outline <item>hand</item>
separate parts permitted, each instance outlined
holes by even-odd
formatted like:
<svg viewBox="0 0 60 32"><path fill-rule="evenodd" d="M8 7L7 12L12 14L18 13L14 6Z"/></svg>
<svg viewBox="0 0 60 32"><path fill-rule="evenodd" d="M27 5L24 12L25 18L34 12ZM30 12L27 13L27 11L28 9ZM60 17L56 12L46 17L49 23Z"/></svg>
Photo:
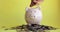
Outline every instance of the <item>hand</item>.
<svg viewBox="0 0 60 32"><path fill-rule="evenodd" d="M39 5L41 1L42 2L44 1L42 0L31 0L30 8L31 7L35 5Z"/></svg>

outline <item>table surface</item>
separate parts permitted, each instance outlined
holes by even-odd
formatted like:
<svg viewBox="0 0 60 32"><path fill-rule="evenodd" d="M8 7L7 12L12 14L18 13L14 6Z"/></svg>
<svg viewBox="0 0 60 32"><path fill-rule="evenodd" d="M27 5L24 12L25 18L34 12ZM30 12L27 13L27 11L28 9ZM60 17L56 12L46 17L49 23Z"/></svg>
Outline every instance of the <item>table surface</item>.
<svg viewBox="0 0 60 32"><path fill-rule="evenodd" d="M16 30L6 30L0 29L0 32L16 32ZM60 32L60 29L56 29L58 30L48 30L51 32Z"/></svg>

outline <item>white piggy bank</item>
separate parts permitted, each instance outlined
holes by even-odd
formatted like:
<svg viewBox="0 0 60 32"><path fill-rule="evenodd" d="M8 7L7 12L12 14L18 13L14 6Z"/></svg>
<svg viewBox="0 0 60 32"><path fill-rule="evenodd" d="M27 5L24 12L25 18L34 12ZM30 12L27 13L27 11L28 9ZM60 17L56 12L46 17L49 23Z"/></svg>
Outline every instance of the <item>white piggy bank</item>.
<svg viewBox="0 0 60 32"><path fill-rule="evenodd" d="M40 8L41 7L32 8L28 8L27 6L25 15L25 19L28 25L29 24L40 24L40 23L42 19L42 12Z"/></svg>

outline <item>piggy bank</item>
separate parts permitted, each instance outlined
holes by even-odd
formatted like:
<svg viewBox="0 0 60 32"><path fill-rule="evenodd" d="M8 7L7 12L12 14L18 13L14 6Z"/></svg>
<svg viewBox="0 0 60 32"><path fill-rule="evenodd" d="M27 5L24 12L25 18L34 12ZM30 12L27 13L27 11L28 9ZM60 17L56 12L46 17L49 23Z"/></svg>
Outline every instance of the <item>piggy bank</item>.
<svg viewBox="0 0 60 32"><path fill-rule="evenodd" d="M40 8L40 7L33 8L29 7L31 8L27 7L26 9L25 18L27 24L40 24L42 19L42 12Z"/></svg>

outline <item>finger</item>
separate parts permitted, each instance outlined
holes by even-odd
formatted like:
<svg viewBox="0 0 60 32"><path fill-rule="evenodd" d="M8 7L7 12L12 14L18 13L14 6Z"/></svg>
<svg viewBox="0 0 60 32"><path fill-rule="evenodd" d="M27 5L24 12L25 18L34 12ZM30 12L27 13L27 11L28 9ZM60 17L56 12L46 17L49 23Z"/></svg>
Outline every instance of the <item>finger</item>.
<svg viewBox="0 0 60 32"><path fill-rule="evenodd" d="M37 4L37 1L33 0L31 0L31 2L30 7L31 7Z"/></svg>

